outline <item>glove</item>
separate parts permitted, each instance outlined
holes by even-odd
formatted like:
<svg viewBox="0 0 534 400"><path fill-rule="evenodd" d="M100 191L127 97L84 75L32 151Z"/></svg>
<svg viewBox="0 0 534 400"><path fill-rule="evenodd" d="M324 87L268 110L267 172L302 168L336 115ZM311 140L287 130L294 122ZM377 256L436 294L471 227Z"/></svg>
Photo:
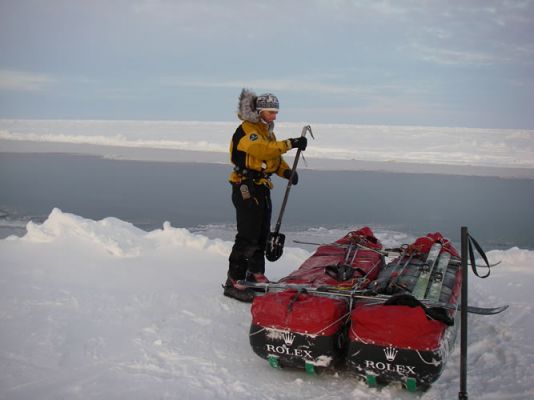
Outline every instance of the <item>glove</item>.
<svg viewBox="0 0 534 400"><path fill-rule="evenodd" d="M299 180L297 172L295 171L293 178L291 182L292 185L297 185ZM291 176L292 170L290 169L286 169L283 174L285 178L289 180Z"/></svg>
<svg viewBox="0 0 534 400"><path fill-rule="evenodd" d="M306 149L307 145L307 141L306 137L302 136L301 137L295 138L290 138L289 140L291 144L291 148L298 148L298 149L303 151Z"/></svg>

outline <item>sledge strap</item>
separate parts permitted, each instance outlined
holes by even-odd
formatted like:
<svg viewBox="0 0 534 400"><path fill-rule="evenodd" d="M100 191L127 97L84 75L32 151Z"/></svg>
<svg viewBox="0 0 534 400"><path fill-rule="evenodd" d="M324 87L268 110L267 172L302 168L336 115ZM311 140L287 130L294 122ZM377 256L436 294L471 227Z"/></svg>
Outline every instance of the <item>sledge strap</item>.
<svg viewBox="0 0 534 400"><path fill-rule="evenodd" d="M326 266L325 269L325 273L340 282L351 280L353 277L355 272L361 273L361 276L365 276L367 273L358 267L353 267L350 265L343 264L339 263L341 264Z"/></svg>
<svg viewBox="0 0 534 400"><path fill-rule="evenodd" d="M471 265L473 272L477 277L482 278L487 278L490 274L490 270L491 266L484 251L477 241L470 235L468 233L468 252ZM482 275L478 274L478 268L475 261L475 250L481 256L485 263L488 270L486 274Z"/></svg>
<svg viewBox="0 0 534 400"><path fill-rule="evenodd" d="M443 322L444 323L449 326L451 326L454 324L454 320L450 317L445 309L438 307L427 307L420 301L410 294L400 294L393 296L384 303L384 305L403 305L411 307L420 307L424 310L426 315L431 319Z"/></svg>

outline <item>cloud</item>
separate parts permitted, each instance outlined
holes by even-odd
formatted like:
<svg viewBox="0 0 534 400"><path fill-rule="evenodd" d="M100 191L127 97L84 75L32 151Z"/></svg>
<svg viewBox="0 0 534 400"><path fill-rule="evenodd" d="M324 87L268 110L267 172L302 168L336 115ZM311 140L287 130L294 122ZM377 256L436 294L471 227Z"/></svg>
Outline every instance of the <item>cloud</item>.
<svg viewBox="0 0 534 400"><path fill-rule="evenodd" d="M414 88L410 85L403 86L394 84L381 84L375 85L351 83L330 83L325 81L337 77L325 75L326 76L313 76L289 77L282 79L254 79L232 80L211 80L203 78L181 77L175 77L169 76L159 79L159 83L163 86L172 87L211 88L226 88L239 89L245 87L260 90L284 91L288 92L307 93L339 95L344 94L359 95L357 96L370 95L384 91L391 92L413 92Z"/></svg>
<svg viewBox="0 0 534 400"><path fill-rule="evenodd" d="M290 79L256 80L229 80L225 81L217 80L196 79L176 77L165 77L160 80L161 84L165 86L193 87L200 88L239 88L246 87L260 89L266 89L280 91L312 92L323 93L351 93L358 92L358 89L351 86L331 84L326 84L311 80L311 81Z"/></svg>
<svg viewBox="0 0 534 400"><path fill-rule="evenodd" d="M6 70L0 70L0 90L5 91L40 91L57 81L54 79L46 75L22 71Z"/></svg>
<svg viewBox="0 0 534 400"><path fill-rule="evenodd" d="M482 52L463 50L456 50L444 48L431 47L417 44L413 44L411 47L416 57L426 62L447 65L490 65L504 61L493 55Z"/></svg>

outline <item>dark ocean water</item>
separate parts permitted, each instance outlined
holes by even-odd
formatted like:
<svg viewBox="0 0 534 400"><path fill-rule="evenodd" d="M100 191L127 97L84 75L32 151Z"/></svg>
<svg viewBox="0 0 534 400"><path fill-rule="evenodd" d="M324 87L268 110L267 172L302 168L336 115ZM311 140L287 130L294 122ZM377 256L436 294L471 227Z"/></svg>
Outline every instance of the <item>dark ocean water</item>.
<svg viewBox="0 0 534 400"><path fill-rule="evenodd" d="M197 228L204 225L217 226L231 236L234 222L234 212L230 200L230 187L227 181L231 166L199 163L174 163L112 160L95 157L65 154L22 154L0 153L0 234L4 237L11 233L22 234L26 220L43 221L54 207L94 220L112 216L131 222L145 230L160 228L166 220L176 227ZM461 226L467 226L472 234L489 249L519 247L534 250L534 180L423 174L301 170L300 183L292 188L281 230L304 230L312 228L347 229L364 225L416 235L439 231L454 241L458 240ZM286 181L273 176L274 225L284 193Z"/></svg>

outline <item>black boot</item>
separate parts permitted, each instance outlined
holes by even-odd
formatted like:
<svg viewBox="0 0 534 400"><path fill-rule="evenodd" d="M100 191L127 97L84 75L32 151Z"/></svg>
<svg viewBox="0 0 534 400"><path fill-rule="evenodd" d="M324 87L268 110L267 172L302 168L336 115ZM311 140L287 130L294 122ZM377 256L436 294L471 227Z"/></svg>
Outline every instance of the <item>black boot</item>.
<svg viewBox="0 0 534 400"><path fill-rule="evenodd" d="M235 281L230 278L228 278L225 285L223 294L228 297L236 299L240 301L249 303L253 301L254 296L254 292L250 289L246 287L241 287Z"/></svg>

